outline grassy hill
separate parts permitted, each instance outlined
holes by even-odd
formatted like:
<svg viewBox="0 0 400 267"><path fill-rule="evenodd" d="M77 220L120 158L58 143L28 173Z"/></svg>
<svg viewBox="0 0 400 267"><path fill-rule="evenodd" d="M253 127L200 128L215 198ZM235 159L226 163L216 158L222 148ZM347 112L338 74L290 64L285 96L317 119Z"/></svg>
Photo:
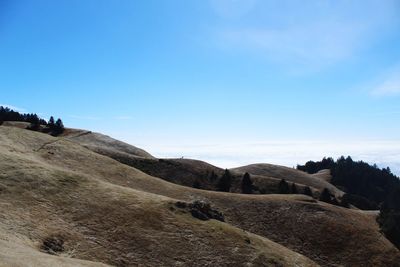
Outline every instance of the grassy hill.
<svg viewBox="0 0 400 267"><path fill-rule="evenodd" d="M396 266L400 260L400 252L380 233L374 215L321 203L309 197L300 195L247 195L200 190L178 185L150 175L110 157L110 142L98 142L97 136L87 135L81 143L67 134L62 137L53 137L45 134L12 127L0 126L0 241L5 245L0 247L0 255L8 255L0 260L0 265L30 266L30 259L39 266L52 266L53 262L67 266L98 266L102 263L119 266L282 266L363 266ZM193 217L189 211L176 206L177 202L191 203L195 200L206 201L225 215L225 222L214 220L203 221ZM140 156L114 146L112 152L139 158ZM52 247L62 241L62 249L53 253ZM94 149L93 143L97 143L101 150ZM146 156L156 164L160 161ZM202 164L191 162L195 167ZM172 162L185 164L178 160Z"/></svg>
<svg viewBox="0 0 400 267"><path fill-rule="evenodd" d="M253 164L245 166L232 169L232 171L237 172L243 173L247 172L253 175L261 176L266 177L272 177L278 179L284 179L291 182L295 183L309 186L320 191L321 191L325 188L327 188L335 195L339 197L345 193L340 190L333 185L329 183L329 182L314 175L311 175L302 171L287 167L262 163L264 164Z"/></svg>

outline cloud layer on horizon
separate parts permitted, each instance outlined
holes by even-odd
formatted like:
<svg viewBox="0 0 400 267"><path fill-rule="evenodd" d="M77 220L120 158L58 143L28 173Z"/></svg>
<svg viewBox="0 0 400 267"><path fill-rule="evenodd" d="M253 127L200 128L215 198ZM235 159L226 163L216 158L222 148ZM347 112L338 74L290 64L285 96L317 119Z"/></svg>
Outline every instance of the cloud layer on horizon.
<svg viewBox="0 0 400 267"><path fill-rule="evenodd" d="M170 157L177 158L182 157L203 160L223 168L229 168L241 166L254 163L268 163L281 165L292 167L298 164L303 164L309 160L320 160L324 157L330 156L336 159L342 155L346 156L350 155L355 160L362 160L372 164L376 163L380 167L390 167L395 174L400 175L400 140L375 140L353 141L294 141L259 142L255 143L243 143L235 142L230 144L224 143L205 144L193 146L184 144L173 144L165 145L152 143L148 144L143 143L141 147L158 157Z"/></svg>

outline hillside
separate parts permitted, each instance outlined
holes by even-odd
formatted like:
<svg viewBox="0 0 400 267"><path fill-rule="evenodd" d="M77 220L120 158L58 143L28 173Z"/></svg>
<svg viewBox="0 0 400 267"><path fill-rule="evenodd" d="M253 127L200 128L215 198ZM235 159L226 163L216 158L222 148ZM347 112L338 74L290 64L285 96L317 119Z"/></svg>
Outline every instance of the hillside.
<svg viewBox="0 0 400 267"><path fill-rule="evenodd" d="M144 158L155 158L147 152L141 149L136 147L112 138L108 136L98 133L88 131L71 129L67 129L64 133L63 136L91 150L101 154L116 155L125 155Z"/></svg>
<svg viewBox="0 0 400 267"><path fill-rule="evenodd" d="M268 164L262 163L264 164L253 164L232 169L230 169L234 172L244 173L247 172L253 175L268 177L272 177L278 179L284 179L294 183L306 185L321 191L325 188L329 189L332 193L339 197L345 193L340 190L326 180L314 175L309 174L298 170L282 166Z"/></svg>
<svg viewBox="0 0 400 267"><path fill-rule="evenodd" d="M381 235L374 217L359 211L342 208L319 202L309 197L300 195L247 195L199 190L174 184L147 174L133 167L119 162L88 146L92 141L88 140L81 144L68 136L54 137L41 133L10 127L0 126L0 239L10 245L0 247L0 255L8 255L8 261L20 266L25 266L18 256L18 252L49 267L46 260L72 262L82 260L120 266L205 266L248 266L331 266L343 265L352 266L396 266L400 260L400 253L390 242ZM195 200L204 200L224 214L225 222L214 220L203 221L193 217L188 211L176 206L177 201L190 203ZM63 240L63 251L57 252L55 256L47 256L42 244L47 240ZM92 263L79 262L82 267ZM103 143L106 149L110 143ZM96 135L93 142L97 142Z"/></svg>
<svg viewBox="0 0 400 267"><path fill-rule="evenodd" d="M253 263L264 262L274 265L291 265L312 266L316 264L306 258L262 237L246 232L228 224L213 220L203 221L194 218L189 214L174 207L177 200L157 194L153 194L118 185L124 182L136 181L146 183L146 179L150 180L148 186L156 188L151 184L166 183L159 179L148 177L136 170L94 153L69 141L34 132L12 128L0 127L1 159L1 210L2 218L0 226L2 239L18 238L23 245L20 249L30 262L29 255L33 254L34 259L46 238L58 238L64 241L65 250L59 254L61 259L71 257L121 266L143 265L148 266L169 266L173 265L200 266L206 264L221 265ZM7 261L17 264L21 262L16 251L15 257L8 253L7 247L2 247L0 252L12 258ZM42 266L47 266L47 258L55 258L43 256ZM116 177L106 175L110 172L117 173ZM185 191L177 187L176 192ZM36 254L32 253L35 248Z"/></svg>

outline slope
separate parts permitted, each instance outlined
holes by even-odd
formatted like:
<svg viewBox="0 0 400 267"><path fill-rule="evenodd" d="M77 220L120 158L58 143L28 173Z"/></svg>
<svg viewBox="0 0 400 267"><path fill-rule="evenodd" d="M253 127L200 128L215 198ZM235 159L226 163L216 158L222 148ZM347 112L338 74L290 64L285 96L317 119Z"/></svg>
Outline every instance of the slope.
<svg viewBox="0 0 400 267"><path fill-rule="evenodd" d="M143 158L155 158L147 152L142 149L136 147L102 134L89 131L73 129L67 129L63 135L63 136L91 150L102 154L115 155L126 155Z"/></svg>
<svg viewBox="0 0 400 267"><path fill-rule="evenodd" d="M311 260L263 237L246 232L229 224L214 220L202 221L191 216L188 212L176 208L175 204L177 200L164 196L117 185L123 182L137 182L145 184L148 179L150 185L165 182L156 178L151 178L134 169L94 153L69 141L34 132L12 128L0 127L0 215L0 239L19 239L19 246L6 245L0 247L1 264L11 263L20 266L22 256L23 261L45 266L60 265L64 262L70 262L76 266L93 266L97 264L67 258L70 257L120 266L207 266L253 265L284 266L317 266ZM46 250L43 246L49 240L63 240L63 249L57 252L58 257L40 254L39 249ZM109 171L117 173L114 178ZM117 170L124 170L121 174Z"/></svg>
<svg viewBox="0 0 400 267"><path fill-rule="evenodd" d="M244 173L247 172L253 175L257 175L261 176L272 177L280 179L284 179L288 181L309 186L321 191L325 188L329 189L332 193L339 197L345 193L340 190L333 185L326 181L320 178L295 169L290 168L282 166L275 165L269 164L252 164L249 165L231 169L234 172Z"/></svg>
<svg viewBox="0 0 400 267"><path fill-rule="evenodd" d="M400 259L399 251L381 235L374 219L364 213L324 204L305 196L267 195L245 195L197 190L173 184L151 176L105 156L93 152L71 141L24 130L0 127L2 159L2 182L7 181L6 192L10 187L21 188L20 178L27 177L25 194L13 194L7 201L16 206L22 203L48 213L45 218L56 218L45 223L47 230L66 224L72 236L82 237L76 243L71 242L76 257L110 263L119 251L122 263L133 260L148 260L155 265L161 263L144 257L152 250L164 262L178 264L171 259L178 258L180 262L195 264L199 259L214 263L231 262L260 264L258 255L265 259L291 266L296 258L301 266L313 263L290 250L298 252L325 266L345 265L350 266L372 265L379 266L396 266ZM209 202L224 213L227 223L213 221L201 222L187 214L171 208L176 200L191 201L201 199ZM31 232L39 232L36 242L47 236L38 230L39 221L33 221ZM47 210L35 205L37 194L40 203L50 203ZM29 199L13 201L15 195L33 196ZM162 246L170 246L174 243L174 251L164 252ZM17 168L18 164L26 162L26 168ZM247 235L251 236L250 244L246 241ZM30 220L41 217L31 215ZM278 243L290 249L279 246L274 250ZM18 171L13 176L11 170ZM218 253L210 255L210 250ZM12 223L18 222L18 216ZM238 240L245 241L245 246ZM213 228L213 223L219 227Z"/></svg>

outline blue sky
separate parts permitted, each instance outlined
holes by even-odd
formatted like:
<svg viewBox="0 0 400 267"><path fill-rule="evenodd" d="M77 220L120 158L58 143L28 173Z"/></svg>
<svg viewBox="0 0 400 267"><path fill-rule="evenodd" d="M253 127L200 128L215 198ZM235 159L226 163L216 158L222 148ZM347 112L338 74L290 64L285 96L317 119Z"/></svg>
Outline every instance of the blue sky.
<svg viewBox="0 0 400 267"><path fill-rule="evenodd" d="M144 0L140 1L78 0L0 0L0 104L13 106L22 111L35 112L46 118L50 115L61 117L67 126L99 131L141 147L158 156L193 157L207 160L224 168L255 162L269 162L291 166L309 159L317 160L323 156L352 155L356 158L389 166L400 174L400 2L395 0L332 1L326 0L291 1L283 0Z"/></svg>

